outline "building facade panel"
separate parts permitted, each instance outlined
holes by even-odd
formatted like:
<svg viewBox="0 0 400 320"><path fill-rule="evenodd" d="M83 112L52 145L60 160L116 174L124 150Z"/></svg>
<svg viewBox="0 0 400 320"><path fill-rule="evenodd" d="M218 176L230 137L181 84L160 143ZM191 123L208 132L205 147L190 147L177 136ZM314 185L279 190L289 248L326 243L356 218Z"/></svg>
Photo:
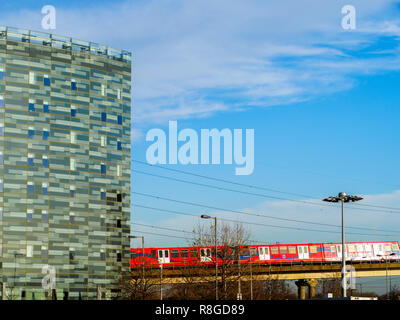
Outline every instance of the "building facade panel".
<svg viewBox="0 0 400 320"><path fill-rule="evenodd" d="M70 298L96 299L99 285L108 298L115 296L120 273L129 269L130 201L131 61L130 53L74 39L13 28L0 27L0 226L1 244L0 249L1 281L6 284L8 298L43 299L49 292L42 288L43 266L55 267L56 292L59 299L66 295Z"/></svg>

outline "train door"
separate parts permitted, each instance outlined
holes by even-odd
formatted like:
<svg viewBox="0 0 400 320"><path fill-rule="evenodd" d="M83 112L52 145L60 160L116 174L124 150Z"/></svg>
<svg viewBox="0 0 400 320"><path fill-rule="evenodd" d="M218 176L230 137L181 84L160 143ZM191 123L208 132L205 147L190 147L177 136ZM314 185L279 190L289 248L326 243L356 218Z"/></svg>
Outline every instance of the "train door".
<svg viewBox="0 0 400 320"><path fill-rule="evenodd" d="M342 256L342 245L338 244L336 246L336 250L338 258L340 258L341 260Z"/></svg>
<svg viewBox="0 0 400 320"><path fill-rule="evenodd" d="M158 250L158 262L161 264L170 263L169 250Z"/></svg>
<svg viewBox="0 0 400 320"><path fill-rule="evenodd" d="M309 254L308 247L306 246L299 246L297 247L299 259L307 259L309 258Z"/></svg>
<svg viewBox="0 0 400 320"><path fill-rule="evenodd" d="M374 255L377 256L382 256L384 255L383 244L379 243L374 243L373 245L374 251Z"/></svg>
<svg viewBox="0 0 400 320"><path fill-rule="evenodd" d="M200 251L200 261L203 262L210 262L212 261L211 254L211 249L209 248L201 248Z"/></svg>
<svg viewBox="0 0 400 320"><path fill-rule="evenodd" d="M270 260L270 258L269 247L259 247L259 260Z"/></svg>

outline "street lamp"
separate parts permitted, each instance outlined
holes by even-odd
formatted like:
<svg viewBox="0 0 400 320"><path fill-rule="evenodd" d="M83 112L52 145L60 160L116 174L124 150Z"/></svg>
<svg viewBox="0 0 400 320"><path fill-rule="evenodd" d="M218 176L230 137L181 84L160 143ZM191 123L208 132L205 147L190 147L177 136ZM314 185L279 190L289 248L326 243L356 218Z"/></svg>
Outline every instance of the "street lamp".
<svg viewBox="0 0 400 320"><path fill-rule="evenodd" d="M145 265L144 258L145 260L144 245L144 236L129 236L129 238L134 238L132 239L141 238L142 240L142 280L143 290L144 288L144 279L145 269Z"/></svg>
<svg viewBox="0 0 400 320"><path fill-rule="evenodd" d="M214 219L214 225L215 231L214 229L215 236L214 240L215 248L215 281L216 285L215 290L216 300L218 300L218 270L217 251L217 216L213 217L206 215L201 215L201 218L206 219Z"/></svg>
<svg viewBox="0 0 400 320"><path fill-rule="evenodd" d="M340 192L337 197L330 197L323 199L323 201L330 202L339 202L339 200L342 204L342 291L343 297L346 297L346 290L347 285L345 276L346 272L346 255L345 240L344 219L344 203L350 202L355 202L363 199L363 198L356 196L352 196L348 195L344 192Z"/></svg>

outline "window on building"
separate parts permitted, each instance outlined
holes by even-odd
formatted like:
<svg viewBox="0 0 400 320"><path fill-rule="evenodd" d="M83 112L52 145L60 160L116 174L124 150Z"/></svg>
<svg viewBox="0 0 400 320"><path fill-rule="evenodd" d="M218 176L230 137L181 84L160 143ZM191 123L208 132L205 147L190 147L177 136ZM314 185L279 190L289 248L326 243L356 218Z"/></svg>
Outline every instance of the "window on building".
<svg viewBox="0 0 400 320"><path fill-rule="evenodd" d="M76 132L72 131L70 133L70 143L72 144L76 144L77 138Z"/></svg>
<svg viewBox="0 0 400 320"><path fill-rule="evenodd" d="M3 192L4 190L4 184L2 179L0 179L0 192Z"/></svg>
<svg viewBox="0 0 400 320"><path fill-rule="evenodd" d="M71 185L70 188L70 197L74 197L75 195L76 190L75 186Z"/></svg>
<svg viewBox="0 0 400 320"><path fill-rule="evenodd" d="M70 248L69 253L69 258L70 260L74 260L75 254L75 249L74 248Z"/></svg>
<svg viewBox="0 0 400 320"><path fill-rule="evenodd" d="M117 253L117 262L121 262L121 253L119 250Z"/></svg>
<svg viewBox="0 0 400 320"><path fill-rule="evenodd" d="M33 211L32 209L28 209L27 211L27 215L26 219L27 217L27 222L32 222L33 220Z"/></svg>
<svg viewBox="0 0 400 320"><path fill-rule="evenodd" d="M106 200L106 193L105 189L102 188L100 191L100 199L102 200Z"/></svg>
<svg viewBox="0 0 400 320"><path fill-rule="evenodd" d="M107 116L106 112L102 111L104 112L101 112L101 121L106 122L107 120Z"/></svg>
<svg viewBox="0 0 400 320"><path fill-rule="evenodd" d="M5 72L4 68L0 68L0 80L5 80Z"/></svg>
<svg viewBox="0 0 400 320"><path fill-rule="evenodd" d="M121 165L117 165L117 175L118 177L122 176L122 172Z"/></svg>
<svg viewBox="0 0 400 320"><path fill-rule="evenodd" d="M27 186L28 194L34 194L34 183L32 182L28 182Z"/></svg>
<svg viewBox="0 0 400 320"><path fill-rule="evenodd" d="M4 124L2 123L0 123L0 136L4 136Z"/></svg>
<svg viewBox="0 0 400 320"><path fill-rule="evenodd" d="M47 195L48 195L48 184L46 183L42 183L42 194Z"/></svg>
<svg viewBox="0 0 400 320"><path fill-rule="evenodd" d="M73 158L71 158L70 161L70 170L76 170L76 160Z"/></svg>
<svg viewBox="0 0 400 320"><path fill-rule="evenodd" d="M76 106L75 105L71 105L71 116L74 117L76 116Z"/></svg>
<svg viewBox="0 0 400 320"><path fill-rule="evenodd" d="M0 108L4 108L5 104L4 100L4 96L2 95L0 95Z"/></svg>
<svg viewBox="0 0 400 320"><path fill-rule="evenodd" d="M122 150L122 144L120 140L118 140L117 143L117 150Z"/></svg>
<svg viewBox="0 0 400 320"><path fill-rule="evenodd" d="M3 209L4 208L0 207L0 220L4 219L3 218Z"/></svg>
<svg viewBox="0 0 400 320"><path fill-rule="evenodd" d="M106 136L101 136L101 140L100 141L101 147L106 147Z"/></svg>
<svg viewBox="0 0 400 320"><path fill-rule="evenodd" d="M104 96L106 95L106 86L103 84L101 84L101 95Z"/></svg>
<svg viewBox="0 0 400 320"><path fill-rule="evenodd" d="M121 228L121 219L118 218L116 221L116 226L117 228Z"/></svg>
<svg viewBox="0 0 400 320"><path fill-rule="evenodd" d="M117 99L121 100L121 89L117 89Z"/></svg>
<svg viewBox="0 0 400 320"><path fill-rule="evenodd" d="M47 155L43 155L42 158L42 164L44 168L48 168L49 166L49 162L48 157Z"/></svg>
<svg viewBox="0 0 400 320"><path fill-rule="evenodd" d="M100 259L104 261L105 259L105 251L106 250L102 249L100 251Z"/></svg>
<svg viewBox="0 0 400 320"><path fill-rule="evenodd" d="M30 258L33 257L33 246L31 245L27 245L26 250L26 257Z"/></svg>
<svg viewBox="0 0 400 320"><path fill-rule="evenodd" d="M47 210L42 210L42 222L47 223L48 221L48 215Z"/></svg>
<svg viewBox="0 0 400 320"><path fill-rule="evenodd" d="M71 90L72 90L76 91L77 89L77 84L75 79L72 79L71 82Z"/></svg>
<svg viewBox="0 0 400 320"><path fill-rule="evenodd" d="M75 222L75 215L72 211L69 216L69 218L70 224L74 224Z"/></svg>
<svg viewBox="0 0 400 320"><path fill-rule="evenodd" d="M48 248L46 246L42 246L41 249L41 253L42 259L48 259Z"/></svg>
<svg viewBox="0 0 400 320"><path fill-rule="evenodd" d="M105 216L103 215L101 215L100 219L100 223L103 228L105 225Z"/></svg>
<svg viewBox="0 0 400 320"><path fill-rule="evenodd" d="M34 127L29 127L28 130L28 136L29 138L33 138L35 134L35 130Z"/></svg>
<svg viewBox="0 0 400 320"><path fill-rule="evenodd" d="M50 80L49 75L45 74L44 77L44 86L50 86Z"/></svg>
<svg viewBox="0 0 400 320"><path fill-rule="evenodd" d="M101 163L100 170L101 168L101 174L106 174L106 164L105 163Z"/></svg>
<svg viewBox="0 0 400 320"><path fill-rule="evenodd" d="M43 112L48 113L49 113L49 103L48 101L44 101L43 104Z"/></svg>
<svg viewBox="0 0 400 320"><path fill-rule="evenodd" d="M3 164L4 162L4 158L3 151L0 151L0 164Z"/></svg>
<svg viewBox="0 0 400 320"><path fill-rule="evenodd" d="M117 193L117 202L122 202L122 195L119 191L119 193Z"/></svg>
<svg viewBox="0 0 400 320"><path fill-rule="evenodd" d="M28 106L29 111L35 111L35 100L33 99L29 99L29 108Z"/></svg>
<svg viewBox="0 0 400 320"><path fill-rule="evenodd" d="M31 71L29 73L29 84L35 84L36 80L35 82L35 72Z"/></svg>
<svg viewBox="0 0 400 320"><path fill-rule="evenodd" d="M122 115L118 114L117 119L119 125L122 125Z"/></svg>
<svg viewBox="0 0 400 320"><path fill-rule="evenodd" d="M48 140L49 136L49 130L45 128L43 130L43 140Z"/></svg>
<svg viewBox="0 0 400 320"><path fill-rule="evenodd" d="M28 154L28 166L34 166L34 155L32 154Z"/></svg>

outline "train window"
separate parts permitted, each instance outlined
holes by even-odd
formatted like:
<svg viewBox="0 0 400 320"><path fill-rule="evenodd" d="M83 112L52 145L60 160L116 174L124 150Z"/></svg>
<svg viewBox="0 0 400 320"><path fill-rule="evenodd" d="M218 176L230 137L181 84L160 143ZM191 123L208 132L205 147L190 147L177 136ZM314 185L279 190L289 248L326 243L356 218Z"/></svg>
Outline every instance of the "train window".
<svg viewBox="0 0 400 320"><path fill-rule="evenodd" d="M249 248L248 247L245 247L241 248L241 255L249 255Z"/></svg>
<svg viewBox="0 0 400 320"><path fill-rule="evenodd" d="M379 251L383 251L383 247L382 244L379 244L378 247Z"/></svg>
<svg viewBox="0 0 400 320"><path fill-rule="evenodd" d="M370 244L365 244L365 251L372 251L372 248Z"/></svg>
<svg viewBox="0 0 400 320"><path fill-rule="evenodd" d="M302 247L300 245L298 248L298 253L301 254L303 253Z"/></svg>
<svg viewBox="0 0 400 320"><path fill-rule="evenodd" d="M337 245L337 252L340 253L341 253L341 250L342 248L340 244L338 247Z"/></svg>
<svg viewBox="0 0 400 320"><path fill-rule="evenodd" d="M393 243L395 244L392 244L392 251L399 251L399 247L397 243Z"/></svg>
<svg viewBox="0 0 400 320"><path fill-rule="evenodd" d="M171 257L174 258L178 258L179 256L179 250L171 250Z"/></svg>
<svg viewBox="0 0 400 320"><path fill-rule="evenodd" d="M332 253L336 253L336 249L335 246L331 246L330 248Z"/></svg>
<svg viewBox="0 0 400 320"><path fill-rule="evenodd" d="M271 254L278 254L278 247L271 247Z"/></svg>
<svg viewBox="0 0 400 320"><path fill-rule="evenodd" d="M190 249L190 257L198 257L198 250L196 249Z"/></svg>
<svg viewBox="0 0 400 320"><path fill-rule="evenodd" d="M349 245L347 246L348 252L353 253L355 252L355 246L353 245Z"/></svg>
<svg viewBox="0 0 400 320"><path fill-rule="evenodd" d="M169 251L167 250L163 251L165 252L164 255L165 258L169 258Z"/></svg>
<svg viewBox="0 0 400 320"><path fill-rule="evenodd" d="M253 256L257 254L257 249L255 248L250 248L250 252L251 256Z"/></svg>
<svg viewBox="0 0 400 320"><path fill-rule="evenodd" d="M188 250L186 249L182 249L181 252L181 257L188 257Z"/></svg>
<svg viewBox="0 0 400 320"><path fill-rule="evenodd" d="M292 246L289 246L288 248L289 254L296 254L296 247Z"/></svg>
<svg viewBox="0 0 400 320"><path fill-rule="evenodd" d="M305 246L304 249L304 253L307 254L308 252L308 247Z"/></svg>
<svg viewBox="0 0 400 320"><path fill-rule="evenodd" d="M286 246L282 246L281 248L280 246L280 254L287 254L287 247Z"/></svg>
<svg viewBox="0 0 400 320"><path fill-rule="evenodd" d="M317 248L319 247L315 246L310 246L310 253L315 254L313 253L317 253Z"/></svg>
<svg viewBox="0 0 400 320"><path fill-rule="evenodd" d="M259 254L262 255L264 254L264 249L265 248L261 247L259 249Z"/></svg>
<svg viewBox="0 0 400 320"><path fill-rule="evenodd" d="M268 255L269 253L269 249L270 248L266 247L263 249L265 250L265 254Z"/></svg>
<svg viewBox="0 0 400 320"><path fill-rule="evenodd" d="M385 251L391 251L391 244L385 244Z"/></svg>
<svg viewBox="0 0 400 320"><path fill-rule="evenodd" d="M131 252L131 259L135 259L136 258L136 254L133 250L133 252Z"/></svg>
<svg viewBox="0 0 400 320"><path fill-rule="evenodd" d="M152 258L156 258L156 250L151 250L151 256Z"/></svg>
<svg viewBox="0 0 400 320"><path fill-rule="evenodd" d="M364 250L363 249L363 245L361 244L357 244L356 247L357 252L363 252Z"/></svg>

